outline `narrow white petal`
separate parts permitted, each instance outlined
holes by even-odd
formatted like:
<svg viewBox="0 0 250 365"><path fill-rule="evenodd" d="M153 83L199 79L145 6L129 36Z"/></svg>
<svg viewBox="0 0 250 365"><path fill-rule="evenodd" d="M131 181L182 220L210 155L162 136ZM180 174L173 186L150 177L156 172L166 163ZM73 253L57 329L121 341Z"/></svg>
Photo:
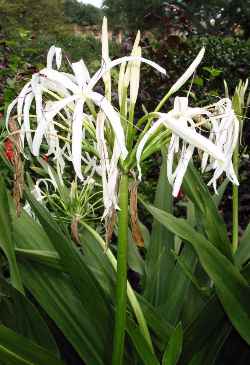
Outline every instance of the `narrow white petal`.
<svg viewBox="0 0 250 365"><path fill-rule="evenodd" d="M109 53L109 46L108 31L107 18L105 17L103 18L102 31L102 35L101 39L102 45L102 67L103 67L110 62ZM111 77L110 70L103 75L103 80L105 87L105 95L110 102L111 100Z"/></svg>
<svg viewBox="0 0 250 365"><path fill-rule="evenodd" d="M36 74L32 76L31 85L33 94L34 94L36 106L36 111L37 123L40 123L43 118L43 113L42 96L42 92L40 83L40 79L38 74Z"/></svg>
<svg viewBox="0 0 250 365"><path fill-rule="evenodd" d="M174 197L177 197L180 190L183 179L187 169L189 163L192 157L194 149L194 146L190 145L186 148L185 144L183 147L183 152L178 163L178 165L176 171L176 176L173 187L173 193L172 193Z"/></svg>
<svg viewBox="0 0 250 365"><path fill-rule="evenodd" d="M57 68L58 70L61 66L62 60L62 52L61 48L57 47L56 48L56 62Z"/></svg>
<svg viewBox="0 0 250 365"><path fill-rule="evenodd" d="M167 175L169 183L172 185L174 181L176 174L176 169L174 173L173 171L173 167L174 159L175 154L178 153L179 149L179 145L180 145L178 136L174 134L173 133L169 144L167 158Z"/></svg>
<svg viewBox="0 0 250 365"><path fill-rule="evenodd" d="M102 58L104 62L107 62L109 59L109 52L108 37L108 33L107 18L105 17L103 17L102 30L102 34L101 38L102 44Z"/></svg>
<svg viewBox="0 0 250 365"><path fill-rule="evenodd" d="M80 91L79 86L75 84L70 76L70 75L51 69L46 68L46 69L41 70L40 75L40 77L46 77L51 81L57 82L67 89L74 93L79 93Z"/></svg>
<svg viewBox="0 0 250 365"><path fill-rule="evenodd" d="M121 156L124 160L126 158L128 153L125 142L125 138L119 115L115 110L111 104L105 97L98 93L94 92L90 92L88 95L89 98L92 99L95 104L103 110L109 120L117 140L121 152Z"/></svg>
<svg viewBox="0 0 250 365"><path fill-rule="evenodd" d="M108 190L107 173L107 172L109 168L109 164L108 153L105 141L104 132L105 115L103 112L99 112L97 116L96 126L96 130L97 146L100 157L101 174L102 180L103 197L104 209L105 207L104 213L102 218L103 218L108 214L110 207Z"/></svg>
<svg viewBox="0 0 250 365"><path fill-rule="evenodd" d="M139 61L135 61L131 63L130 85L130 100L132 104L135 104L137 99L139 89L140 75L140 63ZM136 51L136 56L141 57L141 49L139 46L138 49Z"/></svg>
<svg viewBox="0 0 250 365"><path fill-rule="evenodd" d="M54 45L52 46L51 46L48 52L47 57L47 68L52 68L53 60L54 56L56 51L55 52L56 47Z"/></svg>
<svg viewBox="0 0 250 365"><path fill-rule="evenodd" d="M9 105L7 109L5 122L6 128L9 132L9 122L10 116L12 112L12 111L17 104L18 100L17 98L13 100Z"/></svg>
<svg viewBox="0 0 250 365"><path fill-rule="evenodd" d="M73 118L72 131L72 161L74 168L75 171L78 178L83 181L84 179L81 170L81 166L82 144L82 137L83 115L83 111L84 101L85 100L81 99L76 102L76 104Z"/></svg>
<svg viewBox="0 0 250 365"><path fill-rule="evenodd" d="M40 79L41 87L44 92L51 91L55 93L61 97L65 97L70 96L70 93L67 88L57 81L53 81L49 79L46 77L41 77Z"/></svg>
<svg viewBox="0 0 250 365"><path fill-rule="evenodd" d="M160 66L156 63L152 61L146 59L142 57L132 56L126 56L121 58L114 60L110 62L104 67L104 65L97 71L91 79L90 83L89 84L89 89L92 89L96 84L103 76L106 72L116 66L125 62L132 61L138 61L146 63L160 72L165 75L166 73L165 69Z"/></svg>
<svg viewBox="0 0 250 365"><path fill-rule="evenodd" d="M110 168L109 163L109 159L108 152L105 140L104 129L105 129L104 126L106 118L105 114L102 111L98 113L96 123L96 132L97 146L98 154L99 152L101 162L103 166L106 171L109 171Z"/></svg>
<svg viewBox="0 0 250 365"><path fill-rule="evenodd" d="M77 80L78 85L82 88L87 85L87 84L90 80L90 77L89 72L83 60L82 59L78 62L72 63L71 65Z"/></svg>
<svg viewBox="0 0 250 365"><path fill-rule="evenodd" d="M48 69L52 69L53 67L53 62L54 56L56 59L56 64L58 69L60 68L62 59L62 53L61 48L53 46L51 46L48 52L47 57L47 67Z"/></svg>
<svg viewBox="0 0 250 365"><path fill-rule="evenodd" d="M130 57L141 57L141 54L138 54L138 50L140 39L140 31L138 31L133 46ZM133 62L129 62L126 69L125 76L124 78L127 84L128 85L131 78L131 66Z"/></svg>
<svg viewBox="0 0 250 365"><path fill-rule="evenodd" d="M203 47L200 51L195 59L192 63L184 73L176 82L171 88L168 93L168 95L172 95L173 94L181 88L192 75L193 74L200 63L203 57L205 52L205 48Z"/></svg>
<svg viewBox="0 0 250 365"><path fill-rule="evenodd" d="M19 94L17 98L18 99L17 108L17 119L20 126L22 122L23 107L25 100L26 96L32 91L31 87L31 83L29 81L23 88Z"/></svg>
<svg viewBox="0 0 250 365"><path fill-rule="evenodd" d="M179 120L174 118L170 117L166 113L166 115L161 117L160 120L166 127L170 129L181 138L185 141L194 146L208 153L216 159L222 162L225 162L225 157L221 150L213 143L209 140L198 133L194 130L187 126Z"/></svg>
<svg viewBox="0 0 250 365"><path fill-rule="evenodd" d="M47 111L45 110L42 111L42 118L38 124L34 137L33 142L33 155L38 156L43 137L48 125L60 110L65 108L68 104L77 99L77 98L76 94L72 96L68 97L59 101L53 102L52 106Z"/></svg>
<svg viewBox="0 0 250 365"><path fill-rule="evenodd" d="M29 147L32 152L32 139L31 135L30 118L30 110L32 102L34 99L34 95L35 94L31 93L26 96L23 111L23 128L27 141Z"/></svg>
<svg viewBox="0 0 250 365"><path fill-rule="evenodd" d="M119 104L120 108L122 104L123 92L123 91L126 86L124 83L124 79L125 73L126 63L122 63L120 67L118 83L118 90Z"/></svg>
<svg viewBox="0 0 250 365"><path fill-rule="evenodd" d="M146 132L139 144L137 148L136 154L137 166L139 174L138 178L141 180L141 174L140 161L142 153L142 152L147 141L156 131L162 124L162 120L159 119L159 120L155 122L151 128Z"/></svg>
<svg viewBox="0 0 250 365"><path fill-rule="evenodd" d="M179 96L175 97L174 102L174 108L173 110L178 113L186 113L188 109L188 98L186 97L177 97Z"/></svg>

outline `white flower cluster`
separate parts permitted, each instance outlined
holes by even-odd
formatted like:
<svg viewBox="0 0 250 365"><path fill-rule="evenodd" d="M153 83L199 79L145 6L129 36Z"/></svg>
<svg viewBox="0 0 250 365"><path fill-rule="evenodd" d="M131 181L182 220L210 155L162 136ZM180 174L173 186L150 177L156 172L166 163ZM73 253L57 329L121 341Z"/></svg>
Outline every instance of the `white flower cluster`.
<svg viewBox="0 0 250 365"><path fill-rule="evenodd" d="M154 62L141 57L141 49L139 45L140 34L138 33L131 56L124 57L111 61L109 56L107 22L104 17L102 32L102 64L100 69L91 77L83 60L70 64L72 74L60 71L62 59L61 49L54 46L50 48L47 58L47 67L32 76L31 80L23 88L19 95L10 105L7 112L7 123L14 107L17 107L17 119L20 126L23 146L26 140L32 154L38 157L42 142L46 141L48 148L47 154L52 155L59 166L62 174L65 158L72 161L75 173L80 180L84 181L82 170L82 162L89 163L101 177L103 187L104 217L109 216L114 209L118 209L117 184L119 173L119 160L124 161L128 155L128 147L126 143L126 131L120 115L111 103L111 80L110 69L121 64L118 85L119 104L120 108L124 99L122 93L130 87L130 96L129 103L135 105L139 89L140 71L140 63L144 62L165 75L165 70ZM137 148L136 156L139 173L141 179L140 161L143 150L149 139L162 125L172 131L172 135L168 150L168 178L173 187L173 196L177 195L189 162L196 147L203 152L202 163L202 171L214 169L214 174L210 182L216 190L216 182L224 171L233 184L238 184L232 165L232 154L238 139L239 129L238 121L234 113L229 99L222 99L216 104L202 108L193 108L188 105L188 98L176 97L173 109L167 113L158 113L159 118L144 135ZM94 131L96 152L99 157L99 164L84 156L83 144L87 127ZM193 74L203 57L205 49L202 49L194 61L186 71L177 81L169 91L168 96L176 92ZM102 79L105 86L105 95L94 91L94 87ZM89 102L97 108L97 113L90 113ZM200 132L204 124L209 132L208 137ZM175 156L180 156L176 166L173 170ZM106 137L111 129L113 139ZM129 100L125 99L125 110ZM63 137L59 131L64 130ZM34 116L30 113L35 110Z"/></svg>
<svg viewBox="0 0 250 365"><path fill-rule="evenodd" d="M214 170L214 174L208 185L213 185L215 192L217 192L216 183L219 177L225 172L231 182L238 185L238 181L233 168L232 160L232 156L238 140L239 132L239 122L232 108L232 104L230 100L226 98L213 105L202 108L193 108L188 106L188 98L184 97L176 97L174 103L174 109L166 113L159 113L159 118L143 137L137 149L137 162L139 173L139 178L141 178L141 171L139 163L145 145L150 136L155 133L162 124L173 132L168 148L167 165L167 173L169 182L173 185L173 196L177 196L179 192L186 170L196 148L203 153L202 162L202 171ZM201 131L203 124L209 132L208 137L202 135ZM174 159L176 155L180 155L177 165L173 172ZM200 119L204 121L196 123Z"/></svg>

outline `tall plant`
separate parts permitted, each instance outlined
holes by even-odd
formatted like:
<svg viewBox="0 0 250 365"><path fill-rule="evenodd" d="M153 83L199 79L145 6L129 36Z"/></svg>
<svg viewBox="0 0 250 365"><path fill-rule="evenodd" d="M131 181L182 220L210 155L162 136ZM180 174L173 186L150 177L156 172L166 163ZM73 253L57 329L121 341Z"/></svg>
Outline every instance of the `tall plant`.
<svg viewBox="0 0 250 365"><path fill-rule="evenodd" d="M123 351L126 328L137 352L145 364L159 364L149 327L158 335L161 353L166 344L163 336L170 338L161 364L176 364L179 358L182 363L193 360L184 342L183 355L180 359L183 340L183 330L179 322L184 305L181 295L189 289L191 283L199 290L196 299L219 309L213 328L217 328L224 318L217 300L210 293L212 287L223 306L232 323L246 341L250 342L247 281L233 262L232 251L223 222L216 207L216 195L213 199L190 162L196 148L202 158L201 165L202 171L211 172L210 184L218 195L217 182L224 172L232 184L239 185L232 161L232 157L238 141L239 123L229 98L225 98L214 104L200 108L190 106L188 97L175 97L173 108L164 113L160 111L170 99L191 77L202 60L205 49L201 50L184 74L177 80L153 112L147 112L137 120L136 105L139 90L140 70L142 62L165 75L165 70L155 63L142 57L138 33L130 56L111 61L109 57L107 23L104 17L102 33L102 66L91 78L83 60L69 65L72 73L60 71L62 59L60 49L54 46L48 52L47 67L34 75L7 110L7 124L13 108L17 106L17 119L20 126L23 146L27 144L33 156L38 156L41 152L53 157L62 177L65 166L65 160L71 162L84 190L90 178L88 174L84 176L84 167L91 171L91 177L102 182L106 242L81 218L82 224L97 244L106 247L107 258L117 272L116 281L115 319L113 341L112 361L114 365L122 364L125 360L132 361L128 350ZM46 250L32 243L31 250L26 247L18 247L18 254L61 270L63 266L74 287L74 291L66 285L69 296L75 297L77 288L79 304L84 312L93 316L95 311L99 311L98 317L93 319L94 325L101 333L96 354L83 334L82 339L86 346L82 351L79 341L75 340L76 333L72 333L60 314L50 307L41 293L46 293L45 276L35 283L26 266L22 266L24 280L26 284L48 313L65 332L81 356L88 358L88 363L107 363L105 348L106 343L105 332L113 327L107 293L112 292L112 283L106 286L71 241L51 219L46 211L28 194L31 206L45 230L50 241ZM147 299L138 299L127 281L128 250L130 237L129 226L129 214L131 218L131 228L134 237L141 236L136 207L137 190L129 187L131 180L137 179L136 166L139 173L138 180L142 179L140 163L166 145L168 149L159 183L157 204L169 199L170 195L177 196L182 184L190 200L188 207L188 223L175 217L170 213L142 202L155 219L154 232L151 243L159 247L156 259L161 261L160 249L165 249L165 257L172 268L169 272L170 284L164 293L159 293L155 282L146 282L157 294L158 299L149 304ZM114 227L118 210L118 235L117 262L107 245ZM118 82L118 105L114 107L112 99L112 68L121 64ZM196 265L207 273L204 287L200 284L195 271ZM127 311L127 294L138 325L138 331ZM164 235L160 234L163 228L167 231L172 243L165 246L158 238L164 239ZM178 250L173 243L173 234L183 241ZM93 252L89 255L95 268L100 259ZM93 90L100 80L104 83L103 92ZM59 294L53 300L58 309L63 298ZM92 336L89 321L82 325L85 331ZM207 337L203 335L201 345L195 351L203 351ZM109 282L110 278L106 262L101 265ZM186 313L187 323L193 323L193 314ZM175 299L173 296L175 279L179 284ZM159 316L164 313L166 324L159 324ZM225 339L229 326L227 322L221 336ZM154 271L151 258L147 262L149 270ZM40 271L36 266L32 275L37 278ZM151 308L151 304L159 305L159 312ZM164 264L161 268L161 281L164 274ZM193 249L186 247L185 242L189 242ZM201 222L196 221L198 214L202 217ZM58 285L64 285L60 276ZM179 250L184 244L185 250ZM195 261L198 255L199 265ZM129 189L131 194L129 205Z"/></svg>

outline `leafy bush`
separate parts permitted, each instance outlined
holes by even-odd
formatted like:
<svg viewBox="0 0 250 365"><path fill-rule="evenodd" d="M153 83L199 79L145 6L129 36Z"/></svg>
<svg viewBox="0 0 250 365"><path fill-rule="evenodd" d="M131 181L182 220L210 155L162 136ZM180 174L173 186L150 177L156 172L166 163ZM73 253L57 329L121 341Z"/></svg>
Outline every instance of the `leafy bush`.
<svg viewBox="0 0 250 365"><path fill-rule="evenodd" d="M250 59L250 41L224 37L191 37L186 40L181 40L181 38L175 36L160 41L155 38L148 38L149 45L143 49L144 56L152 59L156 59L158 63L167 69L167 77L163 81L156 77L152 78L145 68L145 76L142 81L145 87L141 96L141 100L148 105L153 104L164 95L165 91L170 88L172 81L176 79L176 75L181 74L203 45L207 48L201 65L193 81L191 97L198 99L200 103L213 100L213 102L218 95L222 96L224 93L223 79L227 81L230 92L234 89L240 79L246 80L249 76L250 72L249 64L245 61ZM188 92L186 87L183 91L183 93ZM153 90L158 90L157 96Z"/></svg>

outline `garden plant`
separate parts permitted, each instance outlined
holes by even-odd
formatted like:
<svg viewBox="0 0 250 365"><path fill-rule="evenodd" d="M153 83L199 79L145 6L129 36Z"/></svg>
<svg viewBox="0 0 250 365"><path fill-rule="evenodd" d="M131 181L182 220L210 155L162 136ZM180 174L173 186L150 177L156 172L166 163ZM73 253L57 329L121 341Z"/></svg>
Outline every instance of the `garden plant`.
<svg viewBox="0 0 250 365"><path fill-rule="evenodd" d="M91 76L84 61L70 62L59 47L51 46L48 52L46 67L36 71L8 107L5 117L6 129L2 132L6 150L2 158L14 177L14 187L12 197L2 176L0 180L0 244L2 251L0 350L0 364L56 364L119 365L123 364L170 365L207 365L224 363L223 352L237 337L247 347L250 343L250 269L250 225L239 237L238 196L241 143L249 100L247 96L248 81L240 82L231 97L225 82L225 93L210 103L198 102L192 96L192 86L196 76L196 71L206 55L205 48L201 48L184 73L176 77L160 102L151 111L137 101L144 69L154 78L163 82L167 72L158 61L142 57L138 32L130 55L110 60L107 21L104 17L102 28L102 44L101 67ZM153 156L162 159L154 201L150 201L143 188L145 182L144 163ZM232 232L228 230L219 209L225 191L232 188ZM181 216L176 215L175 202L183 195ZM146 225L142 220L148 216Z"/></svg>

